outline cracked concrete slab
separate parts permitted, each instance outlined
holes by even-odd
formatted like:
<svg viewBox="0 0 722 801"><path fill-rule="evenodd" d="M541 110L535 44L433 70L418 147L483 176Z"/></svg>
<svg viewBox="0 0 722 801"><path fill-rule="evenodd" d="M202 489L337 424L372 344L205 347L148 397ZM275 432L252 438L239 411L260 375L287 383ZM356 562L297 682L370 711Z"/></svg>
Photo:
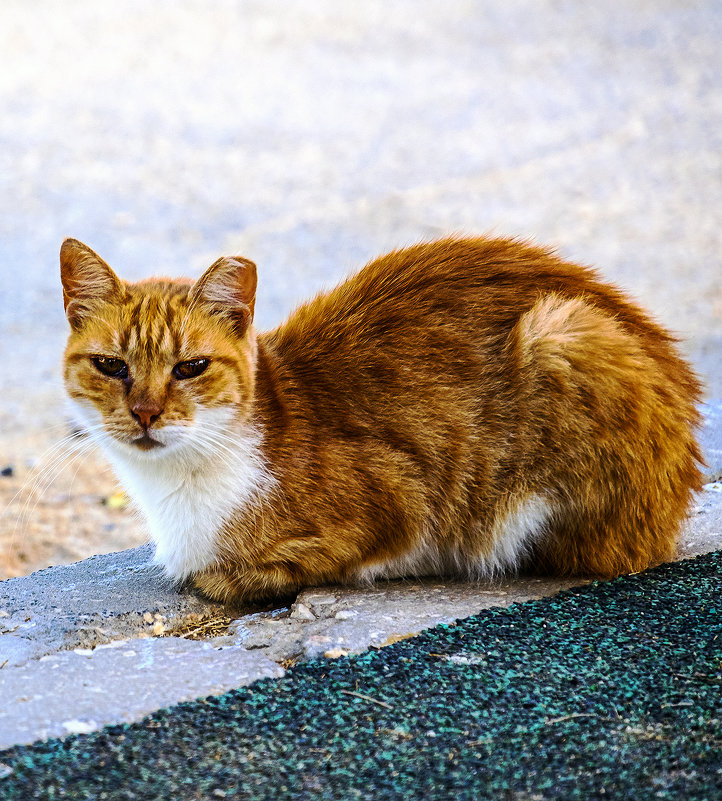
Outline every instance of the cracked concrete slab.
<svg viewBox="0 0 722 801"><path fill-rule="evenodd" d="M366 588L330 587L309 589L300 593L290 609L244 616L231 626L229 638L249 649L262 649L271 659L296 661L323 656L331 658L350 653L357 653L372 647L381 647L414 635L430 627L470 616L488 607L503 606L552 594L568 587L586 583L578 579L565 581L534 578L519 578L481 584L458 581L444 581L431 579L385 582Z"/></svg>

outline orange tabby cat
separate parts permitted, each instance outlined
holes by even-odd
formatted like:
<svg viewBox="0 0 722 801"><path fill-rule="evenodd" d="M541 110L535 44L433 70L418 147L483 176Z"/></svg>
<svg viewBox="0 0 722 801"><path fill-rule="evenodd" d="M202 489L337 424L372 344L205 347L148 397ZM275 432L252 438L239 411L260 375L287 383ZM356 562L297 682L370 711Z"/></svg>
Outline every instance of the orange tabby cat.
<svg viewBox="0 0 722 801"><path fill-rule="evenodd" d="M408 575L453 574L480 578L523 567L548 574L611 577L669 560L693 490L700 489L699 450L694 438L700 386L674 348L671 337L614 288L583 267L561 261L549 251L508 239L446 239L397 251L376 260L341 285L300 307L277 330L258 335L252 325L256 284L255 264L242 258L220 258L197 281L156 279L126 284L88 247L69 238L60 251L66 313L72 329L65 356L64 377L77 420L102 447L148 522L158 561L175 580L187 579L210 598L237 601L289 594L306 585Z"/></svg>

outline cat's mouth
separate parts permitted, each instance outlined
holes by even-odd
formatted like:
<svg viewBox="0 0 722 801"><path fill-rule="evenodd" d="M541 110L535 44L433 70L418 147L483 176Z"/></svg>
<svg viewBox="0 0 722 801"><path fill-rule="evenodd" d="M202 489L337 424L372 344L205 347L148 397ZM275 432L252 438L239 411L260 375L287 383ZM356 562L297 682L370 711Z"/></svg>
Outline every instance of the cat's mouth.
<svg viewBox="0 0 722 801"><path fill-rule="evenodd" d="M132 444L142 450L147 451L157 447L163 447L163 443L149 436L148 433L144 433L142 436L133 440Z"/></svg>

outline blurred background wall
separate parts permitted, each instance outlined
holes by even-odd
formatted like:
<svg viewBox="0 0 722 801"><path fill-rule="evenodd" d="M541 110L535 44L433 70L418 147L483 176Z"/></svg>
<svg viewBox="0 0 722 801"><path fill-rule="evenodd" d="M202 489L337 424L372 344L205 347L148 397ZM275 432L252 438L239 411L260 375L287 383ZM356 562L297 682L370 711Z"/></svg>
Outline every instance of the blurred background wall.
<svg viewBox="0 0 722 801"><path fill-rule="evenodd" d="M227 0L117 1L2 0L0 14L0 466L13 474L0 477L0 576L131 544L144 536L121 502L107 505L116 485L91 452L69 464L43 452L65 433L59 365L66 332L57 268L58 245L68 235L84 240L129 280L159 273L197 275L221 253L240 253L259 263L258 327L279 323L296 302L388 249L452 232L518 235L556 246L565 257L594 265L648 306L659 320L679 333L714 397L722 397L722 292L719 225L722 206L722 96L719 51L722 34L722 5L715 1L630 0L599 4L560 0L405 0L340 3L335 0Z"/></svg>

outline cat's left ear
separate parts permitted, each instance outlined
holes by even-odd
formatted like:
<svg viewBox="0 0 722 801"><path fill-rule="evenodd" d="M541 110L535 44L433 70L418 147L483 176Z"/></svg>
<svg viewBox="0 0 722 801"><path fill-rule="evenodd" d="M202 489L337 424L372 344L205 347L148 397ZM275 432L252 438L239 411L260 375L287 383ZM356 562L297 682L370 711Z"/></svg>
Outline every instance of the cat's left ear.
<svg viewBox="0 0 722 801"><path fill-rule="evenodd" d="M257 281L256 266L253 262L242 257L223 257L214 262L191 289L191 298L208 307L211 312L228 318L232 321L239 336L243 335L253 319Z"/></svg>
<svg viewBox="0 0 722 801"><path fill-rule="evenodd" d="M92 316L98 304L105 302L117 302L123 297L123 285L110 267L91 249L80 241L69 238L62 243L60 254L61 280L63 288L63 299L67 317L72 329L77 330L82 326L86 317Z"/></svg>

